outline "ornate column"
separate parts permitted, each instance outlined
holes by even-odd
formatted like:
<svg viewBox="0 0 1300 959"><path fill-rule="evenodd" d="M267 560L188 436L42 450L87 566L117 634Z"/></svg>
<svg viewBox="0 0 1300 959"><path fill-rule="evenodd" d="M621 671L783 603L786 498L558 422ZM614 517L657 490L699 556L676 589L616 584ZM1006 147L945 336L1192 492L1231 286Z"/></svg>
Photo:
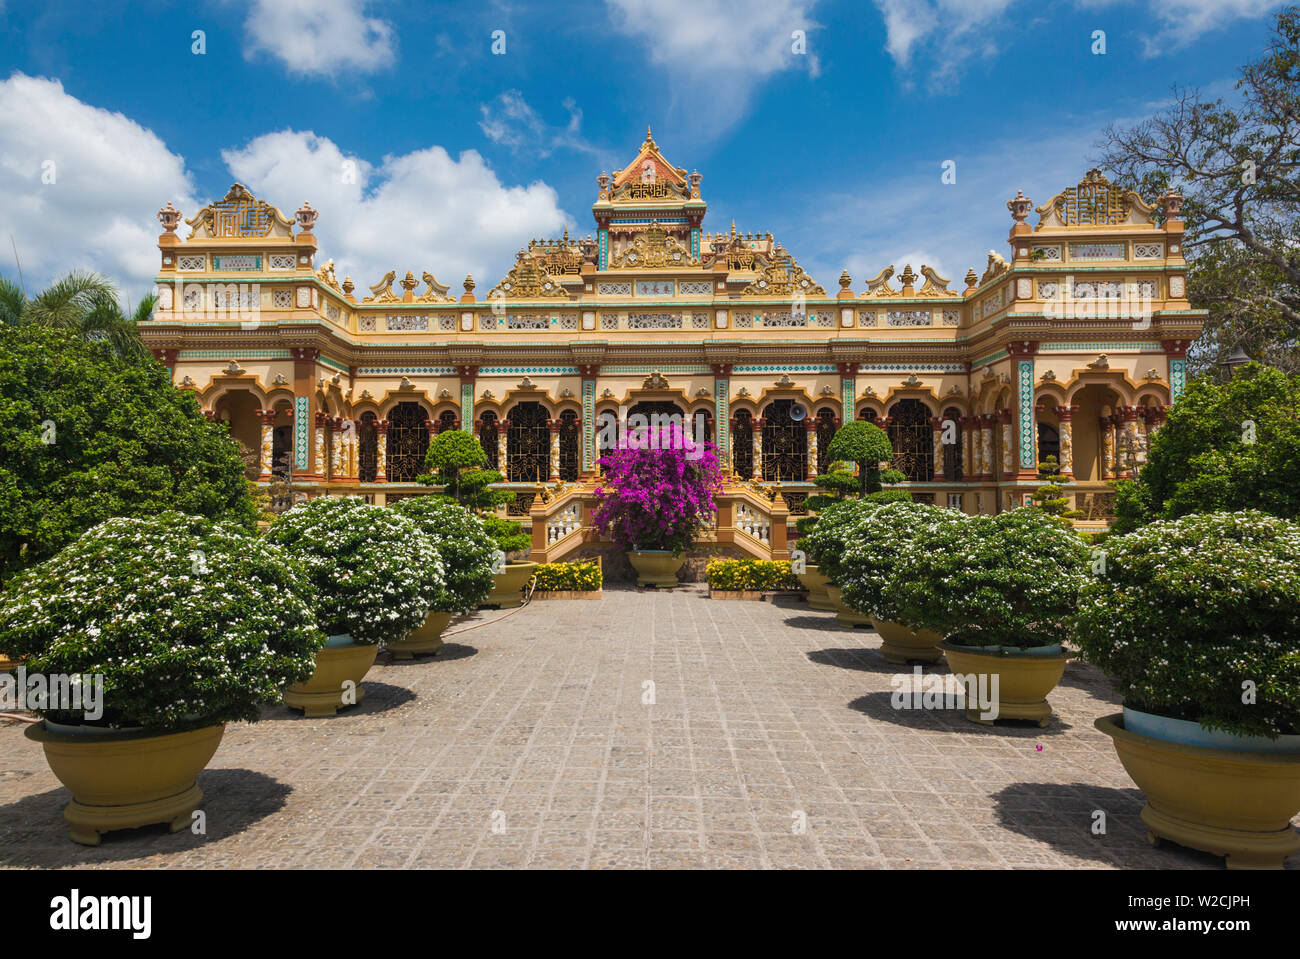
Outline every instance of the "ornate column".
<svg viewBox="0 0 1300 959"><path fill-rule="evenodd" d="M561 421L557 419L547 419L550 436L550 453L549 457L550 467L549 481L554 482L560 481L560 437Z"/></svg>
<svg viewBox="0 0 1300 959"><path fill-rule="evenodd" d="M732 369L732 364L714 363L712 367L714 378L714 421L717 425L715 442L718 452L718 460L724 469L732 470L731 419L729 409L729 379Z"/></svg>
<svg viewBox="0 0 1300 959"><path fill-rule="evenodd" d="M994 454L993 431L996 416L992 414L984 414L980 417L981 423L981 480L990 481L994 478Z"/></svg>
<svg viewBox="0 0 1300 959"><path fill-rule="evenodd" d="M260 463L259 480L270 481L274 467L273 456L275 410L258 410L258 415L262 425L261 432Z"/></svg>
<svg viewBox="0 0 1300 959"><path fill-rule="evenodd" d="M596 387L599 365L585 364L578 367L581 377L582 422L581 433L581 473L586 474L594 474L598 467L597 432L598 426L595 409Z"/></svg>
<svg viewBox="0 0 1300 959"><path fill-rule="evenodd" d="M294 366L293 445L292 468L295 475L306 478L313 477L323 470L323 462L314 455L317 448L312 441L313 414L324 415L316 407L316 362L319 356L319 350L314 348L296 347L291 349Z"/></svg>
<svg viewBox="0 0 1300 959"><path fill-rule="evenodd" d="M478 367L470 365L456 367L460 382L460 429L472 433L474 420L473 412L475 384Z"/></svg>
<svg viewBox="0 0 1300 959"><path fill-rule="evenodd" d="M387 446L387 430L390 423L385 419L376 420L376 482L387 482L386 468Z"/></svg>
<svg viewBox="0 0 1300 959"><path fill-rule="evenodd" d="M1177 400L1185 390L1186 382L1186 354L1191 342L1190 340L1161 340L1168 366L1169 388L1169 395L1171 404Z"/></svg>
<svg viewBox="0 0 1300 959"><path fill-rule="evenodd" d="M314 475L319 479L324 479L326 471L326 440L325 431L328 418L325 412L318 410L315 414L315 431L314 442L316 471Z"/></svg>
<svg viewBox="0 0 1300 959"><path fill-rule="evenodd" d="M1012 439L1012 428L1013 418L1010 408L997 411L996 416L1001 426L1001 476L1004 481L1009 480L1015 475L1015 469Z"/></svg>
<svg viewBox="0 0 1300 959"><path fill-rule="evenodd" d="M1017 439L1019 450L1019 479L1037 479L1038 451L1037 426L1034 409L1034 358L1039 346L1038 341L1012 341L1007 348L1014 363L1016 394Z"/></svg>
<svg viewBox="0 0 1300 959"><path fill-rule="evenodd" d="M1139 411L1137 407L1129 406L1122 406L1118 408L1119 428L1123 430L1127 438L1127 447L1134 451L1134 463L1140 465L1141 460L1138 455L1141 448L1142 439L1139 431ZM1117 468L1128 478L1132 478L1133 474L1128 469L1127 456L1122 463L1117 462Z"/></svg>
<svg viewBox="0 0 1300 959"><path fill-rule="evenodd" d="M1115 416L1102 416L1099 420L1099 430L1102 441L1103 467L1103 479L1115 479L1117 473L1116 458Z"/></svg>
<svg viewBox="0 0 1300 959"><path fill-rule="evenodd" d="M1148 437L1153 437L1157 432L1167 417L1167 407L1163 406L1145 407L1146 425L1146 430Z"/></svg>
<svg viewBox="0 0 1300 959"><path fill-rule="evenodd" d="M1058 406L1057 411L1059 427L1059 436L1060 450L1059 463L1060 473L1068 478L1073 479L1072 421L1072 417L1077 410L1079 406Z"/></svg>
<svg viewBox="0 0 1300 959"><path fill-rule="evenodd" d="M930 417L929 421L933 431L933 472L934 480L940 482L944 480L944 449L942 440L943 434L943 417Z"/></svg>
<svg viewBox="0 0 1300 959"><path fill-rule="evenodd" d="M507 455L508 451L508 440L509 420L505 419L497 422L498 440L498 470L508 480L509 475Z"/></svg>
<svg viewBox="0 0 1300 959"><path fill-rule="evenodd" d="M970 481L976 479L979 473L978 454L978 443L971 442L975 431L974 427L977 421L976 417L961 417L959 421L961 429L963 449L963 480Z"/></svg>
<svg viewBox="0 0 1300 959"><path fill-rule="evenodd" d="M852 423L856 418L856 375L860 365L856 363L838 363L837 367L841 378L841 420L845 423Z"/></svg>
<svg viewBox="0 0 1300 959"><path fill-rule="evenodd" d="M342 449L344 441L343 420L340 416L328 421L330 432L330 479L335 479L343 476Z"/></svg>
<svg viewBox="0 0 1300 959"><path fill-rule="evenodd" d="M753 448L754 452L753 473L753 481L762 482L763 478L763 430L764 422L762 418L750 420L753 424Z"/></svg>
<svg viewBox="0 0 1300 959"><path fill-rule="evenodd" d="M809 480L815 479L818 474L818 447L817 424L816 418L810 415L805 420L805 427L807 434L807 464L806 475Z"/></svg>

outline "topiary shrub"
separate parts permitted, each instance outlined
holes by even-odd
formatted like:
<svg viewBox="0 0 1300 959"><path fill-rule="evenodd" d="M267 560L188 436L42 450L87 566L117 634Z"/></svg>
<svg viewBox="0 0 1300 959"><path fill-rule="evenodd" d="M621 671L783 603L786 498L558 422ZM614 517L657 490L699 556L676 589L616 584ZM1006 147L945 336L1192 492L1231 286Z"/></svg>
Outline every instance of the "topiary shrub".
<svg viewBox="0 0 1300 959"><path fill-rule="evenodd" d="M329 635L349 634L359 643L372 644L396 642L422 623L444 588L443 566L435 545L416 522L390 508L370 505L357 498L319 497L294 507L267 531L266 540L280 546L300 563L317 591L317 615L322 629Z"/></svg>
<svg viewBox="0 0 1300 959"><path fill-rule="evenodd" d="M822 513L812 531L798 540L798 547L806 553L808 562L818 567L820 572L834 583L838 583L840 571L840 561L847 550L847 537L851 529L867 515L882 505L868 500L845 500L827 507Z"/></svg>
<svg viewBox="0 0 1300 959"><path fill-rule="evenodd" d="M1110 538L1095 567L1100 572L1084 586L1074 627L1085 658L1118 679L1124 706L1241 735L1300 734L1300 524L1253 511L1193 515L1170 521L1158 521L1129 534Z"/></svg>
<svg viewBox="0 0 1300 959"><path fill-rule="evenodd" d="M768 561L753 559L736 559L732 560L715 560L706 565L706 577L710 588L720 590L751 591L798 590L802 587L797 577L792 573L790 561Z"/></svg>
<svg viewBox="0 0 1300 959"><path fill-rule="evenodd" d="M487 598L493 586L492 568L498 547L480 519L468 510L443 497L430 495L406 498L395 503L391 509L417 523L433 543L441 560L444 582L438 587L430 609L437 612L469 613Z"/></svg>
<svg viewBox="0 0 1300 959"><path fill-rule="evenodd" d="M103 675L104 714L93 724L171 732L234 721L257 721L259 704L278 702L284 687L308 679L315 667L315 653L325 641L314 616L315 591L308 577L283 550L233 526L168 511L151 518L113 518L92 528L53 558L11 579L0 599L0 652L25 657L29 675ZM80 723L81 714L37 709L54 722Z"/></svg>
<svg viewBox="0 0 1300 959"><path fill-rule="evenodd" d="M540 564L536 567L534 590L538 592L573 591L596 591L602 589L603 575L601 564L595 560L563 563Z"/></svg>
<svg viewBox="0 0 1300 959"><path fill-rule="evenodd" d="M905 626L932 629L956 644L969 646L1040 647L1060 643L1077 608L1079 592L1087 581L1091 551L1076 534L1061 527L1055 518L1035 509L1020 508L994 516L957 517L927 525L915 538L912 548L899 556L890 592Z"/></svg>
<svg viewBox="0 0 1300 959"><path fill-rule="evenodd" d="M887 433L876 424L861 420L844 424L838 429L828 446L827 453L831 459L856 462L859 472L859 495L864 496L881 490L881 476L880 463L892 459L893 449Z"/></svg>
<svg viewBox="0 0 1300 959"><path fill-rule="evenodd" d="M964 514L946 508L906 501L881 504L878 508L861 512L857 519L843 527L844 549L839 559L837 584L842 588L845 602L852 608L887 622L904 622L903 613L895 598L895 574L900 564L900 558L914 550L921 534L947 523L960 524L969 521Z"/></svg>

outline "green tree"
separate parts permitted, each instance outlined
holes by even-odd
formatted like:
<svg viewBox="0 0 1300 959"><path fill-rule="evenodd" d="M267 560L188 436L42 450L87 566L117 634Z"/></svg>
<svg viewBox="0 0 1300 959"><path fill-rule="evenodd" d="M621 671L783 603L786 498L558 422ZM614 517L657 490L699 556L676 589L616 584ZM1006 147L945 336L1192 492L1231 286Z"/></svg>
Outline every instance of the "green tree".
<svg viewBox="0 0 1300 959"><path fill-rule="evenodd" d="M531 540L519 522L498 517L495 512L497 506L514 502L517 494L508 490L495 489L492 485L504 481L503 473L486 467L487 457L478 439L470 433L460 430L446 430L436 436L430 444L425 460L426 473L416 478L424 485L443 484L445 497L478 514L485 528L501 550L507 554L531 548Z"/></svg>
<svg viewBox="0 0 1300 959"><path fill-rule="evenodd" d="M1294 371L1300 368L1300 248L1294 240L1300 232L1300 8L1291 5L1277 14L1268 50L1241 70L1235 102L1205 101L1196 90L1175 88L1172 105L1130 128L1105 130L1103 163L1145 196L1159 195L1172 186L1187 199L1180 217L1187 226L1183 244L1189 263L1188 288L1193 304L1210 310L1204 332L1188 356L1194 370L1222 378L1226 376L1216 364L1238 345L1256 357Z"/></svg>
<svg viewBox="0 0 1300 959"><path fill-rule="evenodd" d="M859 472L859 497L882 491L882 481L889 481L887 477L882 478L880 463L889 460L894 453L887 432L874 424L860 420L844 424L838 429L828 446L828 455L834 460L856 462Z"/></svg>
<svg viewBox="0 0 1300 959"><path fill-rule="evenodd" d="M1064 528L1074 529L1070 519L1081 518L1084 514L1082 510L1070 510L1068 497L1064 494L1064 484L1070 480L1060 473L1058 462L1055 457L1050 456L1038 464L1039 480L1041 484L1030 497L1034 507L1057 519Z"/></svg>
<svg viewBox="0 0 1300 959"><path fill-rule="evenodd" d="M0 326L28 325L67 333L89 342L105 342L119 358L145 363L149 356L139 336L138 326L151 319L156 305L156 297L151 294L143 299L134 310L124 309L115 286L108 279L93 273L73 271L29 300L19 286L4 278L0 278Z"/></svg>
<svg viewBox="0 0 1300 959"><path fill-rule="evenodd" d="M1191 383L1186 392L1170 409L1167 421L1151 440L1147 461L1140 471L1141 493L1126 489L1125 496L1138 502L1125 505L1134 526L1143 509L1149 510L1148 519L1171 519L1194 513L1252 509L1287 518L1300 518L1300 403L1300 375L1290 375L1254 362L1240 368L1235 377L1223 385L1201 377Z"/></svg>
<svg viewBox="0 0 1300 959"><path fill-rule="evenodd" d="M239 446L222 425L206 422L194 398L174 388L167 370L155 362L126 363L114 356L108 344L88 343L58 331L22 324L0 328L0 517L0 577L52 555L93 525L113 516L146 516L169 509L213 519L230 519L250 527L257 513L248 493Z"/></svg>

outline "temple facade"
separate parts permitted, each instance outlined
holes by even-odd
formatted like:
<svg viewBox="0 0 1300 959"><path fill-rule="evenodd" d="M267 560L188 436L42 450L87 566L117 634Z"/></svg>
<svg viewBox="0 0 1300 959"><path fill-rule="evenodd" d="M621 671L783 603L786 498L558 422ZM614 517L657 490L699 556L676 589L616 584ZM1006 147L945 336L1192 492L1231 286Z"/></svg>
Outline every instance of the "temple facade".
<svg viewBox="0 0 1300 959"><path fill-rule="evenodd" d="M457 293L418 264L400 264L362 291L317 256L316 211L306 204L290 218L240 185L187 219L169 204L160 213L158 309L142 335L182 389L193 391L208 417L223 421L246 450L250 478L269 485L276 475L290 476L297 495L358 494L380 503L414 492L430 436L449 427L471 430L519 496L514 513L533 516L536 552L584 531L583 490L591 490L608 427L637 414L683 417L717 444L735 498L719 518L719 540L733 528L781 556L789 516L799 514L839 423L868 419L886 428L915 499L988 514L1022 504L1037 486L1037 462L1057 456L1075 506L1099 523L1108 517L1112 479L1130 474L1145 456L1146 442L1184 386L1184 355L1205 317L1187 301L1180 196L1170 193L1150 201L1111 184L1097 169L1040 205L1020 194L1006 203L1011 219L1005 256L990 250L985 266L956 285L927 265L888 266L859 285L845 271L831 290L809 275L770 232L706 231L700 175L670 165L649 133L626 168L599 176L590 235L531 241L505 276L480 295L471 276Z"/></svg>

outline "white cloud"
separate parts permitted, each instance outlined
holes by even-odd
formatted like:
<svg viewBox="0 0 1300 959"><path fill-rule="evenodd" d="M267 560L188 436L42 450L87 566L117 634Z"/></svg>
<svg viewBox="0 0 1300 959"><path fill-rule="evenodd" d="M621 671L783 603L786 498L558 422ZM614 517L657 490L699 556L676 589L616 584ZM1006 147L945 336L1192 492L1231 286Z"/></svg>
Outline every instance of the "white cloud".
<svg viewBox="0 0 1300 959"><path fill-rule="evenodd" d="M673 98L694 126L712 127L711 134L720 132L742 119L753 92L760 83L783 71L805 69L814 77L820 72L813 33L819 26L809 18L816 0L767 0L762 4L745 0L606 0L614 29L643 41L652 62L665 67ZM794 53L795 31L803 31L806 53Z"/></svg>
<svg viewBox="0 0 1300 959"><path fill-rule="evenodd" d="M345 72L372 73L388 68L395 61L394 30L391 22L366 15L367 0L252 0L245 26L247 38L245 56L250 59L260 53L268 53L282 62L290 73L305 76L337 77Z"/></svg>
<svg viewBox="0 0 1300 959"><path fill-rule="evenodd" d="M399 278L409 269L418 277L426 269L457 291L466 273L474 274L481 297L513 263L513 253L530 238L557 234L568 220L553 189L541 181L524 186L504 186L476 151L463 152L457 160L438 145L403 155L385 157L378 167L344 153L333 141L306 131L285 131L259 136L242 148L223 151L222 155L232 174L261 198L278 206L288 215L306 200L321 213L316 229L322 259L334 258L339 278L350 273L361 295L391 269L397 269Z"/></svg>
<svg viewBox="0 0 1300 959"><path fill-rule="evenodd" d="M923 51L932 91L951 81L975 55L996 56L1001 50L998 31L1006 25L1003 16L1015 5L1017 17L1037 14L1040 5L1021 0L873 0L887 28L885 49L900 68L910 69ZM1202 36L1236 19L1259 17L1281 6L1284 0L1142 0L1151 14L1162 25L1158 31L1140 35L1145 53L1149 56L1182 49ZM1085 9L1118 7L1125 0L1075 0L1075 5Z"/></svg>
<svg viewBox="0 0 1300 959"><path fill-rule="evenodd" d="M17 279L7 235L12 234L21 258L23 275L29 295L71 269L92 269L111 275L137 300L158 268L156 211L169 200L192 214L197 205L193 183L183 158L168 150L162 139L125 116L88 105L65 92L59 81L16 73L0 84L0 230L6 274ZM43 174L52 169L53 183L43 183Z"/></svg>

